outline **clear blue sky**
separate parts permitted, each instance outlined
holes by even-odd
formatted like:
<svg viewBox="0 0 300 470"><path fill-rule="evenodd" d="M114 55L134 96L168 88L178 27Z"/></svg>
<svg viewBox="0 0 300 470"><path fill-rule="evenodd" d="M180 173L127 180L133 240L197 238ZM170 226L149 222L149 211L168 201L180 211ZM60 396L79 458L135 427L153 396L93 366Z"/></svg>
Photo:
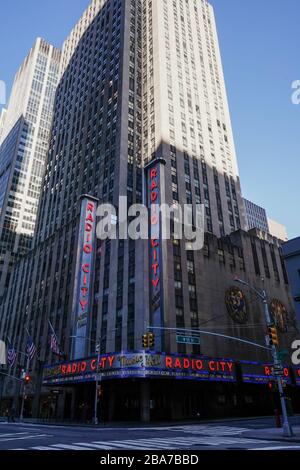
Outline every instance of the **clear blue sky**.
<svg viewBox="0 0 300 470"><path fill-rule="evenodd" d="M291 83L295 80L300 80L299 28L300 0L209 0L215 9L228 93L240 171L244 196L265 207L271 217L285 224L291 237L300 235L299 209L298 204L299 198L298 185L300 181L300 134L299 130L300 114L300 106L293 105L291 101ZM15 72L37 36L41 36L59 47L85 7L89 4L89 0L12 0L1 4L0 56L0 80L6 81L9 90Z"/></svg>

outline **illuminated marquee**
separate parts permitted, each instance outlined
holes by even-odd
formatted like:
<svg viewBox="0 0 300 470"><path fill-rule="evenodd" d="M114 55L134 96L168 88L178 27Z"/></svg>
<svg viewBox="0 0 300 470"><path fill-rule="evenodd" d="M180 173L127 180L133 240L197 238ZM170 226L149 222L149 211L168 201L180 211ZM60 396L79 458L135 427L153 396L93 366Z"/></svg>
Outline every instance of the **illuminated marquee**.
<svg viewBox="0 0 300 470"><path fill-rule="evenodd" d="M96 217L97 201L87 196L82 199L79 233L75 283L74 289L73 308L74 340L72 354L73 359L85 357L85 349L86 343L85 338L87 337L88 331L90 304L90 294L91 279L93 270L94 258L95 235L96 227Z"/></svg>
<svg viewBox="0 0 300 470"><path fill-rule="evenodd" d="M151 353L138 352L136 353L112 354L100 356L98 363L98 358L96 357L64 363L54 366L46 367L44 371L44 385L60 384L84 381L94 381L97 373L102 373L102 380L132 377L139 378L151 377L156 378L170 378L234 382L236 378L234 362L226 359L218 359L199 357L192 357L185 355L170 355L158 353Z"/></svg>
<svg viewBox="0 0 300 470"><path fill-rule="evenodd" d="M272 364L265 364L257 363L253 362L241 361L242 371L242 378L244 383L267 384L270 380L274 380L275 376L274 373L274 369ZM283 367L283 374L282 379L287 383L291 383L291 376L289 367Z"/></svg>
<svg viewBox="0 0 300 470"><path fill-rule="evenodd" d="M300 386L300 368L293 367L295 368L293 368L295 377L295 382L297 386Z"/></svg>

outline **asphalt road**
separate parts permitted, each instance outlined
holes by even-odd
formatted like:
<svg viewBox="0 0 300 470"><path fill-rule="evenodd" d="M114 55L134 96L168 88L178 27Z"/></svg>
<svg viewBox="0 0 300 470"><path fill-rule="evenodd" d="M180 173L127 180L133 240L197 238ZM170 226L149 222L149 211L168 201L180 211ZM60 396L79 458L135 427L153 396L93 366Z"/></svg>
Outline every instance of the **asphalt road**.
<svg viewBox="0 0 300 470"><path fill-rule="evenodd" d="M10 423L0 422L0 450L33 450L37 451L50 450L54 451L69 450L146 450L208 450L241 449L300 450L300 436L296 442L273 440L263 431L274 426L274 419L270 418L263 419L216 422L197 424L155 425L145 426L140 425L116 426L105 425L98 428L89 427L46 425L23 423ZM300 417L296 417L292 419L294 425L300 426ZM257 438L259 430L263 437Z"/></svg>

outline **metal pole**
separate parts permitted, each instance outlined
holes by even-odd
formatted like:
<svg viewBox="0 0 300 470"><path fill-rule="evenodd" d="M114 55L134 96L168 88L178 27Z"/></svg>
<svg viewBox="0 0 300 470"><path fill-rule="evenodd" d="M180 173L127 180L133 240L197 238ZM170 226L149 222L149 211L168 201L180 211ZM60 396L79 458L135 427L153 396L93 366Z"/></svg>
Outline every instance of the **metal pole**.
<svg viewBox="0 0 300 470"><path fill-rule="evenodd" d="M99 424L98 413L98 398L99 380L99 376L98 372L100 359L101 340L99 340L99 346L97 360L97 373L96 377L95 394L94 413L94 424L97 425Z"/></svg>
<svg viewBox="0 0 300 470"><path fill-rule="evenodd" d="M280 400L281 404L283 419L283 435L286 437L291 437L294 435L292 427L289 422L287 410L286 405L285 396L281 379L280 375L276 375L276 379L280 396ZM263 290L263 300L264 310L266 321L268 326L274 326L270 316L268 305L266 292ZM274 374L276 374L275 370L277 366L282 367L282 363L278 355L277 349L275 345L272 345L272 353L274 364Z"/></svg>
<svg viewBox="0 0 300 470"><path fill-rule="evenodd" d="M286 405L285 397L280 375L276 375L276 379L280 396L281 405L282 409L283 421L283 435L286 437L293 437L293 430L289 422ZM262 301L263 305L264 313L266 321L268 327L273 326L274 324L271 318L268 306L267 295L265 289L260 292L254 288L246 282L238 278L234 280L246 286L250 289L255 292ZM276 374L275 370L278 365L282 368L282 363L278 355L277 349L275 345L272 345L271 348L274 366L274 375Z"/></svg>
<svg viewBox="0 0 300 470"><path fill-rule="evenodd" d="M25 384L25 380L23 380L23 386L22 399L21 406L20 417L20 421L23 421L24 409L25 400L26 392ZM27 355L27 359L26 366L25 375L27 375L29 370L29 367L30 359L29 355Z"/></svg>

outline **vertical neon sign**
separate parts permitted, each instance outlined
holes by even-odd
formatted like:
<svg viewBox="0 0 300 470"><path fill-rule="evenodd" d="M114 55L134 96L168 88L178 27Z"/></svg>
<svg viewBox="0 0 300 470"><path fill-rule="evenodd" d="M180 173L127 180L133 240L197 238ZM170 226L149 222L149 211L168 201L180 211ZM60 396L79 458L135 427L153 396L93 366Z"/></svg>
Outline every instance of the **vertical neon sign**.
<svg viewBox="0 0 300 470"><path fill-rule="evenodd" d="M147 201L149 212L150 225L149 232L149 270L150 292L150 322L152 326L163 327L164 323L164 306L163 283L163 274L162 239L161 235L162 229L162 223L160 209L162 202L162 190L161 186L163 183L163 168L166 160L160 159L151 162L146 169L147 187ZM156 332L155 350L159 351L163 350L163 332Z"/></svg>
<svg viewBox="0 0 300 470"><path fill-rule="evenodd" d="M73 323L74 327L73 334L74 335L72 353L72 358L76 359L84 357L86 353L86 341L89 333L90 307L91 300L90 299L94 261L95 242L96 234L96 219L97 201L89 196L84 196L81 203L81 211L79 231L75 281L73 303Z"/></svg>

